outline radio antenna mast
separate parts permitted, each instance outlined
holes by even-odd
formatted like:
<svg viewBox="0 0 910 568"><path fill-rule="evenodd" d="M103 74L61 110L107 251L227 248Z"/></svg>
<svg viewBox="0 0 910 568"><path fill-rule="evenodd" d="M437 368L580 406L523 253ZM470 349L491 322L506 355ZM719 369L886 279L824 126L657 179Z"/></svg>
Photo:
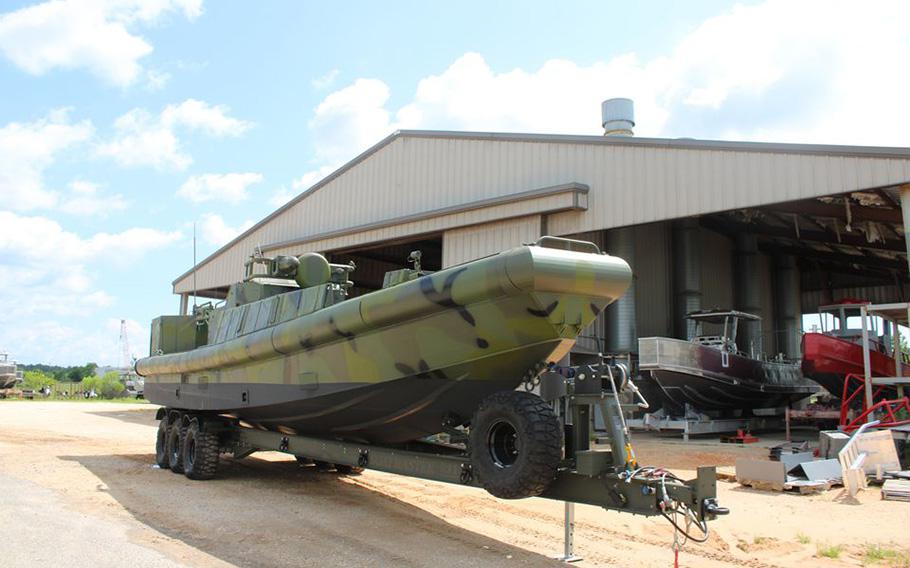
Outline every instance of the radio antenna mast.
<svg viewBox="0 0 910 568"><path fill-rule="evenodd" d="M130 351L127 330L126 319L121 319L120 337L119 340L121 352L121 356L120 367L126 370L129 370L131 363Z"/></svg>
<svg viewBox="0 0 910 568"><path fill-rule="evenodd" d="M194 220L193 227L193 287L194 309L194 313L197 306L197 283L196 278L197 268L196 235L196 223Z"/></svg>

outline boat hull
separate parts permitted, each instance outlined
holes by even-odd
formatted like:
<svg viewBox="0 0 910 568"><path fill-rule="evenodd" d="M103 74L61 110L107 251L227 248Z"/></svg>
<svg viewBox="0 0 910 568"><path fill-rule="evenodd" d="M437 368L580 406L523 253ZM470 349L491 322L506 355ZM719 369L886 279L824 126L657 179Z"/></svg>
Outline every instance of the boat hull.
<svg viewBox="0 0 910 568"><path fill-rule="evenodd" d="M481 400L493 392L512 389L567 353L577 337L605 306L625 292L632 277L627 263L614 257L534 247L522 247L372 293L225 341L190 351L152 357L138 361L135 370L145 377L145 396L152 402L173 408L227 414L270 429L291 428L297 432L387 443L411 440L442 431L445 426L466 423Z"/></svg>
<svg viewBox="0 0 910 568"><path fill-rule="evenodd" d="M822 386L834 397L839 398L843 397L844 383L847 375L852 374L864 376L865 370L862 345L853 341L818 333L805 333L802 339L802 373ZM883 353L874 350L869 352L872 376L891 377L896 376L896 365L894 359ZM910 363L902 368L903 375L910 376Z"/></svg>
<svg viewBox="0 0 910 568"><path fill-rule="evenodd" d="M687 404L701 411L726 411L784 407L818 392L818 386L802 377L798 364L760 361L734 354L724 354L720 350L670 338L641 338L639 346L640 367L649 385L648 391L658 393L666 410L671 413L683 413Z"/></svg>

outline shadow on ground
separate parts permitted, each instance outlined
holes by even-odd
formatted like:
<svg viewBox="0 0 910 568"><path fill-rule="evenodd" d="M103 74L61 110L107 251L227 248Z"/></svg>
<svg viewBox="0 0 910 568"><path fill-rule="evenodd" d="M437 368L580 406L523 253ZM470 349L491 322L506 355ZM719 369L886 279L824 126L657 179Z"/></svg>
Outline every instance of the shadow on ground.
<svg viewBox="0 0 910 568"><path fill-rule="evenodd" d="M92 415L119 420L131 424L138 424L148 426L157 426L157 422L155 419L155 414L158 408L157 406L141 406L135 409L119 410L91 411L86 413Z"/></svg>
<svg viewBox="0 0 910 568"><path fill-rule="evenodd" d="M343 476L299 467L295 461L269 461L252 458L222 461L218 479L196 482L179 475L153 467L154 457L150 454L116 455L64 456L60 459L78 462L105 483L96 490L106 491L139 521L162 533L227 562L248 567L335 566L444 566L448 567L553 566L559 563L452 525L416 507L347 481Z"/></svg>

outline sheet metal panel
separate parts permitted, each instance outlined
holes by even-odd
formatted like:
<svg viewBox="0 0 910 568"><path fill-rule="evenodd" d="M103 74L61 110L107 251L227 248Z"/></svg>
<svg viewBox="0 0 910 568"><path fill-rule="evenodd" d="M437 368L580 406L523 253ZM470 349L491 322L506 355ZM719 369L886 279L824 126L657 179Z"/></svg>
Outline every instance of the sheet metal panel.
<svg viewBox="0 0 910 568"><path fill-rule="evenodd" d="M636 285L636 323L639 337L660 336L672 336L672 262L670 232L667 223L655 223L634 228L635 252L635 265L633 269Z"/></svg>
<svg viewBox="0 0 910 568"><path fill-rule="evenodd" d="M465 228L446 231L443 235L443 268L480 258L507 249L527 243L536 241L540 235L541 220L539 214L528 217L473 226Z"/></svg>
<svg viewBox="0 0 910 568"><path fill-rule="evenodd" d="M768 255L759 253L759 270L758 274L761 285L760 293L761 317L763 318L761 322L762 336L762 349L765 354L770 356L775 355L780 351L776 343L776 323L774 315L772 275L772 264L771 259Z"/></svg>
<svg viewBox="0 0 910 568"><path fill-rule="evenodd" d="M716 308L729 309L733 307L733 270L732 266L733 244L731 240L724 235L702 228L701 233L702 255L702 306L706 309Z"/></svg>
<svg viewBox="0 0 910 568"><path fill-rule="evenodd" d="M574 180L590 185L588 212L555 214L548 219L551 234L565 234L638 224L745 207L757 206L910 181L910 157L864 150L861 156L844 155L851 149L811 147L648 140L605 141L592 137L482 135L475 136L402 133L361 157L303 198L236 240L204 263L199 273L200 286L223 285L234 279L237 269L255 245L275 243L376 221Z"/></svg>
<svg viewBox="0 0 910 568"><path fill-rule="evenodd" d="M829 291L819 290L805 291L801 292L801 310L803 315L817 313L819 306L832 304L844 298L855 298L869 301L874 304L883 304L907 301L910 296L910 289L905 286L903 290L894 285L836 288Z"/></svg>

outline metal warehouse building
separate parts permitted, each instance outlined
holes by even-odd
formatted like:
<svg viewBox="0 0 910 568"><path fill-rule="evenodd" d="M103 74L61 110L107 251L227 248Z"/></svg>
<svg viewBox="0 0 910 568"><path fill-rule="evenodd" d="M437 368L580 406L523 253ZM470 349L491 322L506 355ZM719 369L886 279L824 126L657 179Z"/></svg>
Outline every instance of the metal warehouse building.
<svg viewBox="0 0 910 568"><path fill-rule="evenodd" d="M230 284L243 278L244 262L258 245L266 256L319 251L335 262L356 261L354 294L380 288L384 272L404 266L409 250L421 249L425 269L436 270L474 259L550 234L591 240L628 261L636 274L632 290L607 310L578 348L611 352L635 352L637 336L687 336L685 313L703 307L737 308L763 317L762 337L747 337L745 341L762 342L764 353L798 357L801 314L843 297L860 297L877 302L906 301L908 272L901 198L910 214L910 149L637 138L628 136L581 136L419 131L396 131L198 264L195 279L198 295L223 299ZM172 282L185 310L195 282L192 269ZM595 345L593 337L605 337L606 345Z"/></svg>

